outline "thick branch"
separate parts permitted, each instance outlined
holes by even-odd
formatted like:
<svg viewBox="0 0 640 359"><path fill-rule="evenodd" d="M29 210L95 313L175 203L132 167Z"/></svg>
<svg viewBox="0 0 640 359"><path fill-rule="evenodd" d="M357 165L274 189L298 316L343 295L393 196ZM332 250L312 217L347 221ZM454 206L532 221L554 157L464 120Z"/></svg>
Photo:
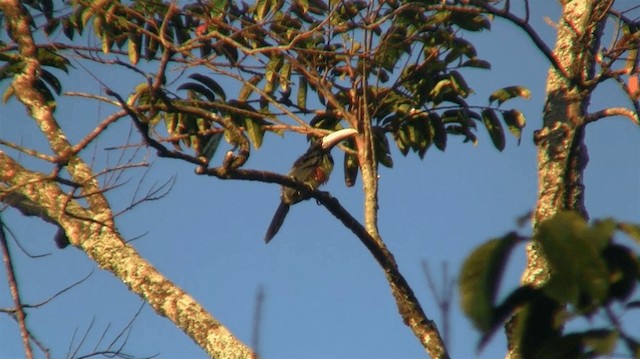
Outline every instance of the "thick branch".
<svg viewBox="0 0 640 359"><path fill-rule="evenodd" d="M47 176L40 173L29 171L21 166L6 154L0 151L0 181L17 193L30 203L38 204L44 216L52 219L64 229L72 243L79 244L80 248L103 269L110 271L125 283L130 290L146 300L157 313L168 318L188 335L212 357L227 358L247 358L252 356L251 350L233 336L223 325L208 313L198 302L177 286L164 277L149 263L141 257L133 247L127 245L116 229L94 220L84 220L98 217L89 209L84 209L73 200L63 201L66 195L55 182L41 180ZM2 192L0 199L6 198L6 192Z"/></svg>
<svg viewBox="0 0 640 359"><path fill-rule="evenodd" d="M110 206L92 169L76 154L54 117L53 109L36 87L41 68L37 55L37 48L29 27L30 19L19 0L5 0L0 2L0 10L4 13L11 39L15 40L24 63L21 73L15 76L11 85L15 91L17 99L21 102L47 139L51 148L71 177L71 181L78 184L87 204L86 209L64 193L57 183L43 174L27 170L5 153L0 150L0 182L3 186L0 198L5 198L9 192L15 192L25 199L22 203L38 204L46 216L63 228L72 244L81 249L103 269L108 270L125 283L131 291L143 298L159 314L167 317L187 334L212 357L231 358L247 358L252 356L252 352L184 291L165 278L136 252L134 248L126 244L115 227Z"/></svg>

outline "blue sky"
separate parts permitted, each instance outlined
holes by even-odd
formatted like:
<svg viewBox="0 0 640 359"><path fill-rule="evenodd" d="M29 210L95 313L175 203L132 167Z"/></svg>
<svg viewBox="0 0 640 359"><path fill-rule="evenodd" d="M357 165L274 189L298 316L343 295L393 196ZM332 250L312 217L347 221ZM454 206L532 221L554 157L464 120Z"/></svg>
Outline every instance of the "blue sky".
<svg viewBox="0 0 640 359"><path fill-rule="evenodd" d="M175 187L166 198L139 207L117 219L119 228L127 239L148 233L134 242L135 247L167 277L187 291L244 342L250 344L256 292L261 285L266 295L263 308L260 349L264 358L421 358L426 354L409 329L402 323L382 271L358 240L313 200L294 205L279 233L267 247L262 239L280 198L278 185L225 181L194 175L192 166L152 156L153 164L142 188L176 177ZM521 31L499 20L494 22L492 31L467 36L477 47L479 56L492 62L493 71L467 71L467 81L476 93L470 102L485 106L489 94L500 87L517 84L531 88L532 100L515 100L505 105L522 109L528 120L520 146L508 135L506 148L501 154L492 146L484 128L479 128L479 146L467 144L451 136L445 153L431 148L422 162L414 156L404 158L394 150L394 169L381 168L379 225L382 235L430 318L441 321L420 264L427 260L435 278L440 278L442 262L448 263L450 272L456 273L465 257L480 243L515 228L515 219L535 207L537 181L535 148L532 141L533 130L540 129L548 64ZM39 339L52 350L53 358L65 357L75 331L75 345L93 320L93 328L80 353L88 353L108 326L107 343L137 310L142 302L109 273L98 270L82 252L72 248L57 250L52 240L55 228L7 209L2 216L21 244L34 254L51 253L45 258L31 259L12 246L21 289L26 303L37 303L93 271L89 280L43 307L28 313L28 322ZM585 174L587 208L592 218L613 216L621 220L640 221L640 129L625 118L608 118L586 128L590 162ZM145 307L134 325L125 351L140 356L159 354L161 358L205 358L205 354L167 320ZM286 173L294 160L307 148L303 137L267 135L263 149L253 152L247 167ZM88 100L61 100L57 113L64 128L78 139L112 109ZM0 137L30 145L43 144L23 110L14 100L0 110ZM453 358L474 357L478 335L458 310L456 296L452 307L450 348ZM342 180L341 156L334 152L337 163L331 182L326 186L356 218L362 218L362 191L357 187L346 189ZM6 316L0 316L0 357L17 359L23 356L17 325ZM554 1L534 9L531 20L549 46L553 47L555 32L543 18L557 19L559 7ZM124 121L108 131L97 147L97 163L104 164L106 146L125 142L131 123ZM621 91L610 84L595 92L590 111L625 103ZM142 170L124 173L130 184L108 194L116 211L127 206ZM81 71L64 81L66 91L98 91L101 86ZM510 264L505 291L516 286L523 264L522 246ZM501 332L478 357L491 358L502 356L505 348ZM97 73L108 85L126 87L129 80L110 70ZM10 307L11 301L5 284L0 291L0 307ZM632 2L620 1L621 8Z"/></svg>

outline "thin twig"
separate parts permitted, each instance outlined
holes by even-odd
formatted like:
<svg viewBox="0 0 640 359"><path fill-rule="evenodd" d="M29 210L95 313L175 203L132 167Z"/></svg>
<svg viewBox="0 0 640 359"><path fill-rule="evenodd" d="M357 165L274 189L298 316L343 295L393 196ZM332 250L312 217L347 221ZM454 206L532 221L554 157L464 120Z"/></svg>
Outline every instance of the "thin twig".
<svg viewBox="0 0 640 359"><path fill-rule="evenodd" d="M19 326L24 348L25 356L28 359L33 359L33 354L29 338L30 336L26 325L25 316L22 305L18 288L18 284L16 279L12 261L4 230L5 226L0 214L0 246L2 251L5 268L12 298L13 298L16 318Z"/></svg>

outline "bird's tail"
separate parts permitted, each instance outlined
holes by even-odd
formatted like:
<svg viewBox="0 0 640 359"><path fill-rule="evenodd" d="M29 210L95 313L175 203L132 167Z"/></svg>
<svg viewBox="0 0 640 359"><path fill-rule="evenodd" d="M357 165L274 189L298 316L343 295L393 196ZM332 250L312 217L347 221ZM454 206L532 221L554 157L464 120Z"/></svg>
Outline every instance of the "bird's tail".
<svg viewBox="0 0 640 359"><path fill-rule="evenodd" d="M269 243L269 242L277 233L281 227L287 214L289 210L289 205L282 200L276 211L269 227L265 235L265 243Z"/></svg>

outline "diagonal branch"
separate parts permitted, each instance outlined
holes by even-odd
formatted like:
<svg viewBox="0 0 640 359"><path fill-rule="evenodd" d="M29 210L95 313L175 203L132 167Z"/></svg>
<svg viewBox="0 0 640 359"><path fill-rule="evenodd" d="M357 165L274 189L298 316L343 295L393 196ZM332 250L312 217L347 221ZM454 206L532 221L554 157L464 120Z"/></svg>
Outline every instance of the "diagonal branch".
<svg viewBox="0 0 640 359"><path fill-rule="evenodd" d="M96 218L91 209L85 209L72 199L67 203L60 203L59 198L66 195L55 182L41 180L42 174L27 170L6 154L0 151L0 182L17 192L31 203L37 203L47 216L63 227L71 242L77 245L103 269L109 271L121 280L130 290L146 300L156 313L166 317L187 334L211 356L229 358L246 358L252 356L251 350L231 334L227 328L205 310L197 301L176 285L167 279L139 254L132 246L128 245L115 228L103 224L97 221L88 221L82 218Z"/></svg>
<svg viewBox="0 0 640 359"><path fill-rule="evenodd" d="M394 258L382 241L375 240L360 222L356 219L328 192L312 190L305 184L290 177L271 172L247 169L235 169L231 171L219 167L206 169L200 168L197 173L216 177L222 179L257 181L267 183L275 183L294 188L304 194L318 201L361 241L382 268L390 286L397 305L404 322L414 333L425 347L430 355L435 358L444 358L448 357L443 341L434 322L426 316L419 302L410 286L399 270Z"/></svg>
<svg viewBox="0 0 640 359"><path fill-rule="evenodd" d="M470 0L469 4L479 7L488 13L506 20L523 30L540 51L548 60L555 70L559 72L565 79L571 79L566 70L560 62L557 57L546 43L542 39L535 30L528 22L528 10L527 12L527 16L523 19L510 12L508 6L504 9L499 9L490 5L486 1L476 0Z"/></svg>

